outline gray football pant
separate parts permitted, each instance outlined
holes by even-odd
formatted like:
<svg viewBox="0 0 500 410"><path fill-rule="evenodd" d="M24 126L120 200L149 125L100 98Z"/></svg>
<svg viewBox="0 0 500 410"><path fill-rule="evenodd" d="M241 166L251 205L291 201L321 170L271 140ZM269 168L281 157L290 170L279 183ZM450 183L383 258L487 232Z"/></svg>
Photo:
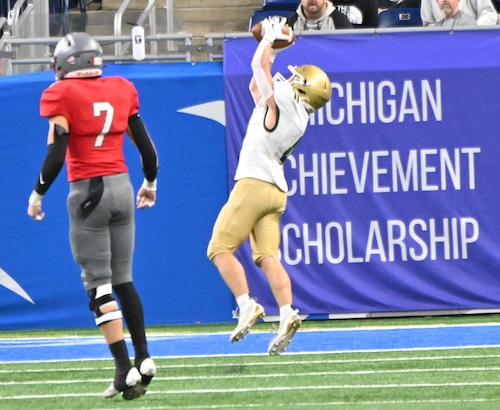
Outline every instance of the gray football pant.
<svg viewBox="0 0 500 410"><path fill-rule="evenodd" d="M103 177L104 189L102 197L99 203L89 216L83 217L79 206L88 196L89 179L72 182L67 200L67 206L70 224L70 241L73 257L82 270L81 277L86 291L105 284L116 285L132 281L132 260L134 247L135 233L134 213L135 209L134 192L127 172L115 175Z"/></svg>

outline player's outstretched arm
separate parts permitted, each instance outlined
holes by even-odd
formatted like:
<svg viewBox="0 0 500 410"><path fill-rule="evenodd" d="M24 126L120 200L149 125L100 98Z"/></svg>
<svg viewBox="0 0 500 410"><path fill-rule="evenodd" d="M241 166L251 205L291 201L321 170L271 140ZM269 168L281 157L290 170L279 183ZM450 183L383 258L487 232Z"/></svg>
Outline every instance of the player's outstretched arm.
<svg viewBox="0 0 500 410"><path fill-rule="evenodd" d="M250 88L255 102L261 101L261 98L267 101L273 96L273 84L271 70L272 65L270 59L272 46L276 38L273 26L269 20L265 19L262 23L264 35L262 39L259 43L252 59L251 65L253 76Z"/></svg>

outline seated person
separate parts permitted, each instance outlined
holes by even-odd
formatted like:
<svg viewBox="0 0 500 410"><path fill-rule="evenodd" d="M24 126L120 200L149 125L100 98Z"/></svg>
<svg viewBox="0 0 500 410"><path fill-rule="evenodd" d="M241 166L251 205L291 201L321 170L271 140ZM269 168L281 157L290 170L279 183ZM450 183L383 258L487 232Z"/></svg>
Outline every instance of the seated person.
<svg viewBox="0 0 500 410"><path fill-rule="evenodd" d="M354 28L347 18L344 14L342 14L329 0L317 0L313 1L307 0L301 0L301 4L298 6L297 10L287 17L287 24L295 30L293 31L318 30L331 30L349 28Z"/></svg>
<svg viewBox="0 0 500 410"><path fill-rule="evenodd" d="M439 27L444 27L453 28L457 26L478 26L477 21L473 17L466 14L460 10L460 0L436 0L436 1L442 12L443 18L435 23L428 24L428 27L434 26Z"/></svg>
<svg viewBox="0 0 500 410"><path fill-rule="evenodd" d="M478 25L496 25L498 20L498 15L491 1L492 0L461 0L460 5L460 10L464 13L476 19ZM424 26L430 25L439 21L443 18L442 12L436 0L421 0L421 18Z"/></svg>
<svg viewBox="0 0 500 410"><path fill-rule="evenodd" d="M373 0L331 0L336 6L350 21L354 28L376 28L378 25L378 8L377 1Z"/></svg>

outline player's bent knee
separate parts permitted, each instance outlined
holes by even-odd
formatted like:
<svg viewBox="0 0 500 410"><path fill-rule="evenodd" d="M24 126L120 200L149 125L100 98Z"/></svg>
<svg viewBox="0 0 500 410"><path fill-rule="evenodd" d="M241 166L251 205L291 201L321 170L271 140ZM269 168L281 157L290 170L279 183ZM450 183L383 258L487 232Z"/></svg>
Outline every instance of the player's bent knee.
<svg viewBox="0 0 500 410"><path fill-rule="evenodd" d="M214 262L214 258L220 254L234 254L236 250L237 250L239 246L232 245L226 244L222 242L215 242L211 241L207 249L207 256L210 261Z"/></svg>
<svg viewBox="0 0 500 410"><path fill-rule="evenodd" d="M110 321L122 319L122 313L112 293L112 285L110 284L100 286L87 292L90 299L89 306L90 310L94 313L96 326L100 326Z"/></svg>
<svg viewBox="0 0 500 410"><path fill-rule="evenodd" d="M210 261L214 262L214 258L221 254L226 253L230 253L229 249L222 247L209 246L208 250L207 251L207 257Z"/></svg>

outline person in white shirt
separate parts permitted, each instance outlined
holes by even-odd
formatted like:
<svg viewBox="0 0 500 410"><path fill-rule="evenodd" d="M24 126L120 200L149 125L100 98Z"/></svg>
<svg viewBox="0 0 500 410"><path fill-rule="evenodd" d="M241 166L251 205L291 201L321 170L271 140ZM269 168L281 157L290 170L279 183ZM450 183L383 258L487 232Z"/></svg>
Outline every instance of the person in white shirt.
<svg viewBox="0 0 500 410"><path fill-rule="evenodd" d="M498 21L498 14L490 0L462 0L460 3L460 10L467 15L471 16L476 19L478 25L483 26L496 25ZM443 15L438 3L434 0L421 0L421 18L424 26L428 26L442 20Z"/></svg>

